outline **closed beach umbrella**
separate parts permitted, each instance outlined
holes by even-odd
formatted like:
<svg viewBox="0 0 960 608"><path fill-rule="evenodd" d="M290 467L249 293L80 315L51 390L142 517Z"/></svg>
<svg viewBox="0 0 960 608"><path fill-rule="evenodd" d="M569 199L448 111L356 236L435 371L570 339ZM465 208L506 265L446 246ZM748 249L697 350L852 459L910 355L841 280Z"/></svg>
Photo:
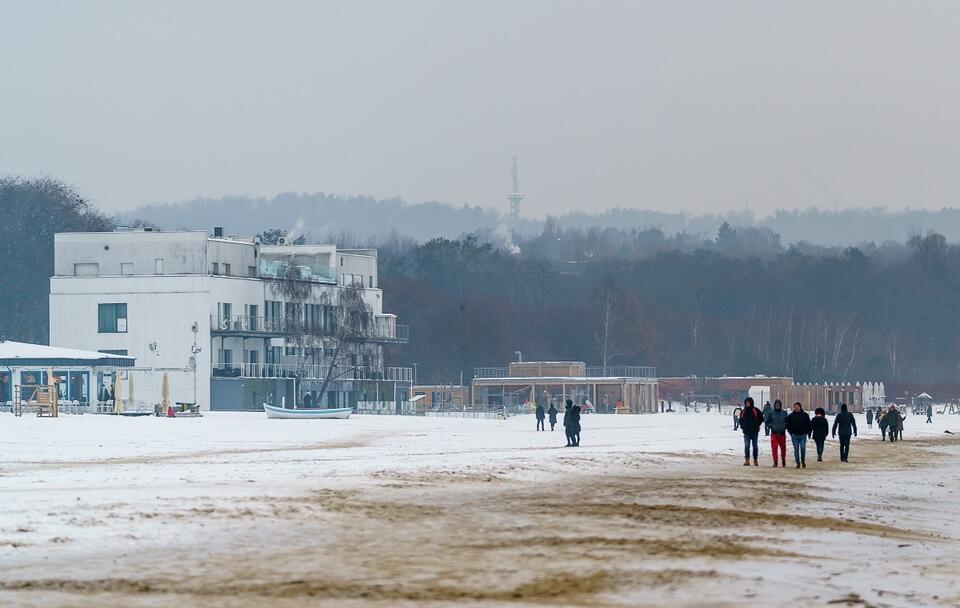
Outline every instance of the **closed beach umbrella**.
<svg viewBox="0 0 960 608"><path fill-rule="evenodd" d="M114 374L113 394L114 398L114 410L117 414L123 410L121 387L121 381L120 372L116 371Z"/></svg>
<svg viewBox="0 0 960 608"><path fill-rule="evenodd" d="M164 371L162 378L161 394L162 398L162 406L164 414L169 406L169 384L168 373Z"/></svg>

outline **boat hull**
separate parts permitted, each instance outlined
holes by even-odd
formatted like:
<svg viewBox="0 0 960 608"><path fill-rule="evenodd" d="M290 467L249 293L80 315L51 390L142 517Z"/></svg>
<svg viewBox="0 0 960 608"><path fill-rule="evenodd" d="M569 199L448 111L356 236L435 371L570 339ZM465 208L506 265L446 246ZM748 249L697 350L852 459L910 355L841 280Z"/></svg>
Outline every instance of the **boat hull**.
<svg viewBox="0 0 960 608"><path fill-rule="evenodd" d="M348 419L352 412L352 408L318 409L290 409L277 407L264 403L263 406L268 418L283 419Z"/></svg>

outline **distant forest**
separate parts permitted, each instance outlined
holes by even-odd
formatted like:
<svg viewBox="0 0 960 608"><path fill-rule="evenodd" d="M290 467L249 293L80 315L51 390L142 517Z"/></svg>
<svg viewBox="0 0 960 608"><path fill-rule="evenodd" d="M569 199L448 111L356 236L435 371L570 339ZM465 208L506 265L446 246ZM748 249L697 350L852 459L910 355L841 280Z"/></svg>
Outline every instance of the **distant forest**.
<svg viewBox="0 0 960 608"><path fill-rule="evenodd" d="M264 223L304 235L311 241L326 239L330 233L348 233L364 239L381 238L393 233L423 241L438 237L455 238L477 231L508 231L525 236L534 236L542 232L547 223L558 222L565 228L659 230L668 235L681 234L692 240L712 240L722 224L767 229L779 235L784 243L808 243L821 246L856 245L864 243L903 242L911 237L935 230L952 242L960 242L960 209L889 211L877 207L837 211L813 208L795 211L782 211L763 217L749 211L697 215L617 208L595 213L578 212L539 219L523 219L507 226L501 213L489 208L459 206L436 202L408 203L398 198L381 200L363 196L347 197L318 193L284 193L268 199L234 196L212 199L201 198L174 204L151 204L121 215L117 219L121 224L141 220L169 229L181 228L204 229L220 224L236 234L253 234L262 229Z"/></svg>
<svg viewBox="0 0 960 608"><path fill-rule="evenodd" d="M278 234L292 230L310 241L335 241L340 247L377 246L385 308L412 326L411 343L391 351L392 365L418 364L420 382L454 382L470 378L474 366L503 365L521 351L525 359L574 359L592 363L656 365L661 375L786 374L805 382L870 380L931 390L936 397L955 397L960 376L960 249L951 233L958 211L901 213L901 239L837 239L826 243L807 234L787 239L767 224L722 222L709 233L636 226L629 223L583 227L578 220L551 218L538 223L538 231L505 229L488 211L472 209L477 226L454 236L409 236L368 210L379 205L397 205L396 218L421 207L371 201L364 221L385 229L378 234L357 229L358 224L314 221L299 210L289 216L306 220L286 226L282 213L203 215L221 203L199 203L196 228L225 224L229 232ZM183 227L186 207L172 208L169 220L145 213L143 217L106 218L60 182L7 179L0 182L0 212L6 220L0 228L0 280L0 333L11 339L46 340L48 278L52 270L52 234L61 230L100 230L121 223L152 223L167 230ZM890 214L865 211L836 214L790 213L795 231L807 224L842 235L872 225L886 227ZM908 218L942 218L937 231L907 229ZM423 222L457 216L462 211L438 204ZM266 205L282 205L282 196Z"/></svg>

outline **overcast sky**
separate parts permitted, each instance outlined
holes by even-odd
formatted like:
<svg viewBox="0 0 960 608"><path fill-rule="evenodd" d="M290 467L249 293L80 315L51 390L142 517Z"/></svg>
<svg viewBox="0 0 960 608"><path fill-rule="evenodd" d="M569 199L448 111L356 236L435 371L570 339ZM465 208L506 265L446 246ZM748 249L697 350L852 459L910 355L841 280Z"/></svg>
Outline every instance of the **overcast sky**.
<svg viewBox="0 0 960 608"><path fill-rule="evenodd" d="M49 2L0 0L0 173L60 176L109 211L150 203L229 194L272 195L284 191L319 191L506 207L512 154L519 155L525 215L617 206L698 212L749 207L762 213L780 207L885 205L894 208L956 206L960 189L960 2L800 1L603 2L507 1L368 2L266 1Z"/></svg>

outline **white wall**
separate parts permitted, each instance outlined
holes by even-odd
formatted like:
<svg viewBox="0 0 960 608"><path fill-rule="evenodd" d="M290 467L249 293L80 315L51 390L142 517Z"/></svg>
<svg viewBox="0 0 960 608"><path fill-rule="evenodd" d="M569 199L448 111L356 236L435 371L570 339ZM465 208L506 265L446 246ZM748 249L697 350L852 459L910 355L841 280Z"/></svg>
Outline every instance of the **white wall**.
<svg viewBox="0 0 960 608"><path fill-rule="evenodd" d="M55 235L55 264L54 275L59 276L74 276L74 263L98 263L100 276L121 275L121 264L132 263L134 275L156 275L155 258L163 258L163 274L207 274L206 253L207 235L203 232L150 232L133 231L129 232L94 233L60 233Z"/></svg>
<svg viewBox="0 0 960 608"><path fill-rule="evenodd" d="M50 340L52 345L89 350L127 350L129 355L136 357L137 367L185 368L188 364L194 339L191 327L195 321L198 326L197 343L203 350L197 357L197 399L203 408L209 407L210 347L210 312L209 278L200 276L157 276L152 277L111 277L89 278L57 277L51 278L50 317ZM98 333L98 305L102 303L127 303L127 333ZM136 399L147 403L160 402L160 396L137 391ZM155 341L158 348L153 353L148 346Z"/></svg>

